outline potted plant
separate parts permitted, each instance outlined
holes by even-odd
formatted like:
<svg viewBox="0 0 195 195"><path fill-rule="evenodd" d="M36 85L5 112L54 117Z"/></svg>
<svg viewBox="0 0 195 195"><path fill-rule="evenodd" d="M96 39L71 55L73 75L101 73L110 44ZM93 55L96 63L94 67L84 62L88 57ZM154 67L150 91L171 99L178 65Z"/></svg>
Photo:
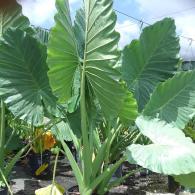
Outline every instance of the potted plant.
<svg viewBox="0 0 195 195"><path fill-rule="evenodd" d="M35 141L31 142L31 148L32 148L28 156L29 165L31 170L31 173L36 177L42 177L47 175L50 173L50 169L51 153L50 149L52 149L56 143L56 141L51 131L44 131L44 129L42 128L34 128L31 133L30 140L32 140L36 137L38 137Z"/></svg>
<svg viewBox="0 0 195 195"><path fill-rule="evenodd" d="M3 195L8 195L8 189L4 182L0 182L0 194Z"/></svg>
<svg viewBox="0 0 195 195"><path fill-rule="evenodd" d="M46 187L39 189L38 188L35 192L35 195L39 195L54 194L63 195L65 193L65 189L60 185L57 182L56 184L55 178L56 174L57 164L59 153L59 149L57 146L56 150L57 154L56 155L53 171L53 175L52 184Z"/></svg>

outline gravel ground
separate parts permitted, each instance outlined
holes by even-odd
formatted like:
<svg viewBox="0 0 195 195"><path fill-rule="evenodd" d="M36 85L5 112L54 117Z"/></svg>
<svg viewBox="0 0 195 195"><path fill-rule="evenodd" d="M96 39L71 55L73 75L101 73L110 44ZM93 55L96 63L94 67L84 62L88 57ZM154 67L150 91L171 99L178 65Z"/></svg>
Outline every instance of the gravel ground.
<svg viewBox="0 0 195 195"><path fill-rule="evenodd" d="M111 190L108 195L155 195L168 194L167 184L168 180L166 176L158 175L160 174L149 173L149 175L142 175L142 176L138 173L128 178L124 183L124 184ZM27 163L18 163L14 169L11 176L11 182L13 193L16 195L35 195L35 190L44 187L51 184L52 173L47 178L39 180L31 176ZM73 174L68 163L63 157L59 160L57 168L56 181L67 189L72 188L70 187L76 186L76 182L74 178ZM123 166L124 173L133 168L127 164ZM181 194L182 195L190 195L189 193Z"/></svg>

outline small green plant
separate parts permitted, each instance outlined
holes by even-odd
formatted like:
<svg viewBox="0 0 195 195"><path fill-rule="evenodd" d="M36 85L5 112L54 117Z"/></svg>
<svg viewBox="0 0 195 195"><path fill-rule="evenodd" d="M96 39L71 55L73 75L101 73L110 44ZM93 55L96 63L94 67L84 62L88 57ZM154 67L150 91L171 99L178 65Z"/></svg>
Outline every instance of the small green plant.
<svg viewBox="0 0 195 195"><path fill-rule="evenodd" d="M11 140L6 140L6 135L5 137L6 131L6 122L5 105L2 99L1 98L1 102L0 109L1 109L0 116L0 188L8 187L10 194L12 194L12 192L9 185L9 177L13 168L16 163L20 158L22 154L26 151L29 146L30 145L28 145L17 152L17 154L12 157L11 160L6 157L6 155L8 143Z"/></svg>

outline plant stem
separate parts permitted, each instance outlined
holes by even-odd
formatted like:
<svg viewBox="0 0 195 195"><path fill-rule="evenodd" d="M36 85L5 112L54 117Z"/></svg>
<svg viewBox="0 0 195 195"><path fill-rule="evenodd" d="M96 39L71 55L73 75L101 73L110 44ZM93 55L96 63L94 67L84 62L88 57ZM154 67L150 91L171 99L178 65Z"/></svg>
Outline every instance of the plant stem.
<svg viewBox="0 0 195 195"><path fill-rule="evenodd" d="M135 144L141 136L142 135L141 131L136 137L133 142L133 144Z"/></svg>
<svg viewBox="0 0 195 195"><path fill-rule="evenodd" d="M86 86L85 88L86 77L85 73L86 74L85 70L87 63L88 42L89 25L90 15L90 1L87 3L85 3L85 13L86 11L85 19L86 23L85 30L85 38L84 53L83 66L81 66L81 89L80 87L81 97L80 103L81 109L81 127L83 143L83 162L83 166L84 182L86 186L89 186L90 182L90 178L92 174L92 153L93 149L91 148L90 147L89 134L88 136L89 130L87 124L86 102L86 93L85 95Z"/></svg>
<svg viewBox="0 0 195 195"><path fill-rule="evenodd" d="M107 147L106 159L105 157L106 160L107 165L108 164L110 160L110 156L111 150L110 152L112 144L114 140L118 134L122 127L121 123L116 130L114 128L113 130L113 134L112 131L110 131L111 133L108 138L109 140L108 149Z"/></svg>
<svg viewBox="0 0 195 195"><path fill-rule="evenodd" d="M54 167L53 172L53 178L52 182L54 185L55 181L56 171L57 165L59 154L59 149L56 155Z"/></svg>
<svg viewBox="0 0 195 195"><path fill-rule="evenodd" d="M6 178L2 170L0 168L0 174L4 181L4 182L6 185L9 191L10 195L13 195L13 193L11 189L9 184L8 183Z"/></svg>
<svg viewBox="0 0 195 195"><path fill-rule="evenodd" d="M0 125L0 168L4 167L3 166L4 160L4 153L5 137L5 105L2 99L1 100L1 114L0 118L1 116Z"/></svg>
<svg viewBox="0 0 195 195"><path fill-rule="evenodd" d="M57 152L54 165L53 172L52 186L50 194L51 195L53 194L53 189L55 185L55 180L57 165L59 153L59 149L58 148L58 152Z"/></svg>
<svg viewBox="0 0 195 195"><path fill-rule="evenodd" d="M114 164L111 167L107 167L103 173L98 177L93 182L90 187L91 189L95 189L98 185L98 194L104 194L105 192L105 188L107 192L107 186L111 178L115 171L119 168L122 163L126 161L126 157L123 157Z"/></svg>
<svg viewBox="0 0 195 195"><path fill-rule="evenodd" d="M5 150L7 148L9 144L12 140L12 139L16 132L16 129L14 128L9 138L4 146Z"/></svg>
<svg viewBox="0 0 195 195"><path fill-rule="evenodd" d="M83 153L82 151L83 157L83 161L84 159L83 165L84 183L87 184L91 183L90 182L90 178L91 170L90 171L91 165L91 161L92 161L90 153L90 148L88 132L87 119L86 107L85 86L85 70L84 66L82 71L81 86L81 127L83 143Z"/></svg>
<svg viewBox="0 0 195 195"><path fill-rule="evenodd" d="M138 172L139 171L143 170L145 168L141 168L131 171L122 177L114 181L109 184L108 189L110 189L121 184L121 183L131 175L132 175Z"/></svg>

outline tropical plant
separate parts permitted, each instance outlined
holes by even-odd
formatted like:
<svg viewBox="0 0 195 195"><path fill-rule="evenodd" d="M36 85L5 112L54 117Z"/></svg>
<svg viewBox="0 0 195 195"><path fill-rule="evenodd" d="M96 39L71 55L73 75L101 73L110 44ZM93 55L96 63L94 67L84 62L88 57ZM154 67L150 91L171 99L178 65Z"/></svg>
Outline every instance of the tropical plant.
<svg viewBox="0 0 195 195"><path fill-rule="evenodd" d="M54 165L53 171L53 175L52 184L46 187L42 188L39 189L35 191L35 195L44 195L48 194L55 195L63 195L65 191L65 190L62 186L57 183L56 182L55 180L57 165L59 153L59 148L57 148L57 152Z"/></svg>
<svg viewBox="0 0 195 195"><path fill-rule="evenodd" d="M66 156L69 160L79 186L80 193L86 195L94 193L104 194L112 187L117 185L132 173L130 173L115 181L110 181L113 174L122 163L128 159L130 163L135 163L156 172L172 175L188 174L195 172L193 151L194 145L190 138L186 138L182 130L194 114L195 103L194 98L195 87L194 83L195 71L175 73L180 63L179 53L179 41L176 35L174 21L168 18L144 29L140 39L134 41L122 50L122 60L121 75L115 67L121 57L121 53L118 49L119 34L115 31L116 16L112 8L112 0L85 0L83 8L78 11L73 25L71 19L68 0L56 0L57 13L54 19L56 23L49 34L49 39L47 43L47 32L41 33L36 29L30 32L23 28L11 28L6 30L0 43L0 93L9 110L17 117L37 128L43 125L44 117L47 116L50 120L50 124L57 132ZM73 141L79 156L80 164L77 164L60 131L60 125L67 126L66 130ZM142 134L151 140L144 145L136 144ZM129 129L126 145L119 145L127 129ZM110 164L113 154L117 151L117 159ZM138 118L136 99L141 114ZM119 144L118 150L114 150L114 144ZM178 147L182 147L180 153L175 152ZM123 155L123 150L130 144L126 151Z"/></svg>
<svg viewBox="0 0 195 195"><path fill-rule="evenodd" d="M11 194L12 194L11 190L8 184L10 174L15 164L20 158L23 153L30 147L31 143L30 141L24 148L19 147L17 148L16 144L18 144L19 136L21 132L24 133L22 136L27 135L23 131L28 129L29 125L22 121L18 119L9 112L8 111L4 102L6 97L2 95L1 90L1 112L0 117L1 115L0 142L0 187L7 186ZM1 4L0 9L0 39L3 40L6 33L10 28L15 29L15 28L19 29L24 32L37 37L38 40L43 40L43 34L41 37L41 30L36 29L37 33L34 29L30 27L30 23L27 17L23 16L21 6L17 2L12 0L8 1L5 3ZM7 158L6 155L8 151L12 150L16 150L20 150L11 158ZM4 61L3 63L9 67L9 62ZM36 140L35 137L31 142ZM11 55L8 52L7 55ZM6 91L9 93L11 92ZM11 77L8 78L11 79Z"/></svg>
<svg viewBox="0 0 195 195"><path fill-rule="evenodd" d="M176 72L175 68L180 66L181 62L178 56L179 48L178 38L175 35L175 26L172 20L167 18L150 27L145 28L141 36L139 41L134 41L124 49L123 54L122 69L123 77L126 81L130 89L134 94L137 100L142 116L137 118L136 123L141 133L150 139L152 143L147 145L133 144L128 147L126 154L128 156L129 162L138 164L155 172L162 173L175 176L177 181L181 182L181 184L186 185L183 178L188 179L192 179L194 168L194 156L193 152L194 145L191 139L186 137L182 131L184 128L194 115L194 108L195 104L194 97L195 93L194 82L195 71L181 72ZM178 146L180 149L178 152Z"/></svg>
<svg viewBox="0 0 195 195"><path fill-rule="evenodd" d="M110 133L106 141L97 145L95 143L95 136L99 136L97 132L92 128L93 124L89 119L92 115L88 117L89 104L93 105L97 101L107 119L118 117L125 121L134 120L137 114L136 109L136 103L131 94L119 81L120 75L116 70L112 68L120 56L116 46L120 36L114 30L114 25L116 21L116 17L112 9L112 1L104 2L92 8L90 6L98 2L87 2L86 8L87 20L91 22L97 11L102 8L103 13L97 17L99 24L95 25L88 22L87 29L85 36L88 40L85 41L85 48L83 52L84 59L80 59L77 48L77 44L72 25L70 19L70 15L67 1L58 0L56 4L58 11L56 18L56 26L52 29L48 46L48 52L49 76L52 89L60 102L65 103L71 98L72 90L72 86L76 78L77 72L80 76L81 84L79 88L81 119L81 140L77 139L74 134L72 134L75 145L79 152L82 167L81 170L76 163L66 144L61 137L61 141L72 166L82 194L90 194L100 186L98 190L102 193L107 190L105 187L115 171L121 163L125 160L123 157L110 167L107 163L105 167L102 167L107 156L104 152L109 153L110 145L116 133L114 128ZM2 96L8 108L16 117L24 120L34 126L41 126L45 115L52 117L51 113L56 116L59 110L56 102L56 98L52 95L47 76L46 55L46 48L37 37L18 28L13 28L7 30L3 37L0 48L2 56L0 56L1 77L4 81L0 87ZM102 36L104 30L108 35L102 42L98 41ZM109 14L104 18L103 14L108 11ZM110 88L114 88L115 92L109 92ZM120 130L121 126L118 123L117 129ZM94 50L89 56L90 50ZM103 25L101 30L98 26ZM93 12L92 16L88 13ZM87 97L90 101L86 102ZM64 32L63 36L59 35ZM9 55L15 53L15 55ZM98 42L99 48L97 46Z"/></svg>
<svg viewBox="0 0 195 195"><path fill-rule="evenodd" d="M1 106L0 104L1 111L0 118L1 116L0 125L0 188L3 187L7 186L8 187L11 194L12 194L8 184L8 179L13 167L17 161L23 153L27 148L28 147L25 147L18 152L11 160L7 159L6 158L6 153L8 149L8 146L12 140L13 136L13 133L8 140L7 138L6 140L6 135L9 127L7 123L6 112L5 104L4 103L2 95L1 98ZM7 29L11 27L15 27L28 31L29 23L28 19L26 17L22 16L21 8L16 2L12 1L7 1L4 5L4 2L0 7L0 39L3 39L3 35L6 33ZM4 162L7 161L6 163Z"/></svg>
<svg viewBox="0 0 195 195"><path fill-rule="evenodd" d="M191 137L194 142L195 140L195 118L193 117L189 122L184 129L184 132L186 136Z"/></svg>
<svg viewBox="0 0 195 195"><path fill-rule="evenodd" d="M89 120L93 117L92 108L97 101L105 118L109 120L113 118L119 117L123 120L134 120L136 113L136 104L131 94L127 91L123 85L119 83L120 74L111 67L116 63L120 55L117 49L117 43L119 39L119 35L114 30L116 18L112 9L112 1L104 1L100 3L96 1L85 1L85 10L80 13L84 13L85 25L85 30L82 38L85 37L85 40L81 39L77 40L74 33L75 32L71 22L68 1L62 1L58 0L56 4L58 12L55 17L56 23L55 27L51 31L48 46L48 56L49 74L50 83L54 93L62 103L70 98L75 75L78 70L80 73L80 78L81 82L80 89L81 130L82 138L80 144L76 138L72 138L79 152L82 169L80 169L73 159L73 157L65 143L61 139L66 154L69 159L78 182L81 194L90 194L97 189L100 194L105 193L107 185L114 172L125 159L122 156L116 163L110 167L106 162L109 152L111 143L115 136L117 131L121 130L121 125L119 124L109 132L108 138L103 143L99 143L99 134L93 128L93 120ZM82 30L79 25L79 21L76 21L77 30ZM125 109L126 104L131 109ZM102 10L100 14L95 14ZM113 92L109 90L113 87ZM109 14L104 15L105 12ZM105 166L101 166L105 163Z"/></svg>

